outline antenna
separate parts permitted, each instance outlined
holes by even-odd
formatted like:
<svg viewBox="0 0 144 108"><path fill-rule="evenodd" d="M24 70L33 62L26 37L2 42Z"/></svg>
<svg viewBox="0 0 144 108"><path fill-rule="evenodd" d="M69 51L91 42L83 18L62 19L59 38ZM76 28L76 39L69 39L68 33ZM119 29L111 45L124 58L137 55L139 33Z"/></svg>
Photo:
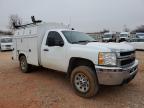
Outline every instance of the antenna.
<svg viewBox="0 0 144 108"><path fill-rule="evenodd" d="M71 16L69 16L69 24L68 25L70 29L71 26Z"/></svg>
<svg viewBox="0 0 144 108"><path fill-rule="evenodd" d="M69 25L68 23L69 28L70 28L72 29L70 30L74 30L76 29L72 28L71 27L72 20L71 22L71 15L69 18Z"/></svg>

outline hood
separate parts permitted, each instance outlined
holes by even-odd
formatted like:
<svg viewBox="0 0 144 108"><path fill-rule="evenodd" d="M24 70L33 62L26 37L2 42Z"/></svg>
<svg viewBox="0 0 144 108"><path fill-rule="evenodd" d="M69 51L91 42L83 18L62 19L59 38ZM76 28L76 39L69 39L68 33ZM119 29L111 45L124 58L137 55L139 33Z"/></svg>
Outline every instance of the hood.
<svg viewBox="0 0 144 108"><path fill-rule="evenodd" d="M111 42L107 43L95 42L91 42L93 43L88 43L87 46L91 46L94 47L94 46L98 48L98 47L101 48L107 48L111 50L113 52L118 52L131 51L135 49L131 46L127 44L123 43L113 43Z"/></svg>
<svg viewBox="0 0 144 108"><path fill-rule="evenodd" d="M111 38L103 38L103 40L109 40L113 38Z"/></svg>

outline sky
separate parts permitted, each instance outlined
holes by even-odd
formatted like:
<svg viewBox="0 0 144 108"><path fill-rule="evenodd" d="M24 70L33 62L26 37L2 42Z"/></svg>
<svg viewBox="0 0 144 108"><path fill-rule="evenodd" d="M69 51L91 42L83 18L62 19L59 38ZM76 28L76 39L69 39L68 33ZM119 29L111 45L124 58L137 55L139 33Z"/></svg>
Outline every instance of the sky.
<svg viewBox="0 0 144 108"><path fill-rule="evenodd" d="M35 19L40 19L44 21L45 22L57 22L67 24L71 24L71 27L75 28L77 30L85 32L97 32L104 29L108 29L111 31L122 31L124 27L124 25L131 30L135 29L137 26L144 25L144 0L0 0L0 30L5 30L8 28L9 16L13 14L17 14L20 18L21 17L23 22L29 22L31 21L30 17L33 15L37 18Z"/></svg>

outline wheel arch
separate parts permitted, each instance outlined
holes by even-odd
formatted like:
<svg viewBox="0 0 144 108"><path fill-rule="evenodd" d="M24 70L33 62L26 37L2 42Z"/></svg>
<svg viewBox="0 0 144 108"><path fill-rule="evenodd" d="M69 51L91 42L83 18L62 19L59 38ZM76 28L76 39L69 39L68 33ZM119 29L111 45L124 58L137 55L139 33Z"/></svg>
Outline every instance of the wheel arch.
<svg viewBox="0 0 144 108"><path fill-rule="evenodd" d="M74 68L76 68L78 66L88 66L92 68L94 71L96 75L96 73L95 66L93 62L91 60L84 58L76 57L72 57L71 59L70 57L69 66L68 64L68 69L67 74L69 78Z"/></svg>
<svg viewBox="0 0 144 108"><path fill-rule="evenodd" d="M20 52L18 59L19 59L19 61L21 56L25 56L26 58L25 54L21 53Z"/></svg>

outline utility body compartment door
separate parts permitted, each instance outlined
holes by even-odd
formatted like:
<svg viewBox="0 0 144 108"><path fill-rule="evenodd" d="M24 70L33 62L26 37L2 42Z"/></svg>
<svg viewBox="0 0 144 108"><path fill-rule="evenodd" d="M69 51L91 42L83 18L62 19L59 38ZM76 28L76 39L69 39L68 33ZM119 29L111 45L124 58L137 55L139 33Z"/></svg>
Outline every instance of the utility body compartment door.
<svg viewBox="0 0 144 108"><path fill-rule="evenodd" d="M37 40L38 42L37 38L38 39L37 37L32 37L27 40L28 42L28 49L27 47L28 51L28 58L27 59L28 63L33 65L38 66L39 65L38 62L38 45Z"/></svg>

